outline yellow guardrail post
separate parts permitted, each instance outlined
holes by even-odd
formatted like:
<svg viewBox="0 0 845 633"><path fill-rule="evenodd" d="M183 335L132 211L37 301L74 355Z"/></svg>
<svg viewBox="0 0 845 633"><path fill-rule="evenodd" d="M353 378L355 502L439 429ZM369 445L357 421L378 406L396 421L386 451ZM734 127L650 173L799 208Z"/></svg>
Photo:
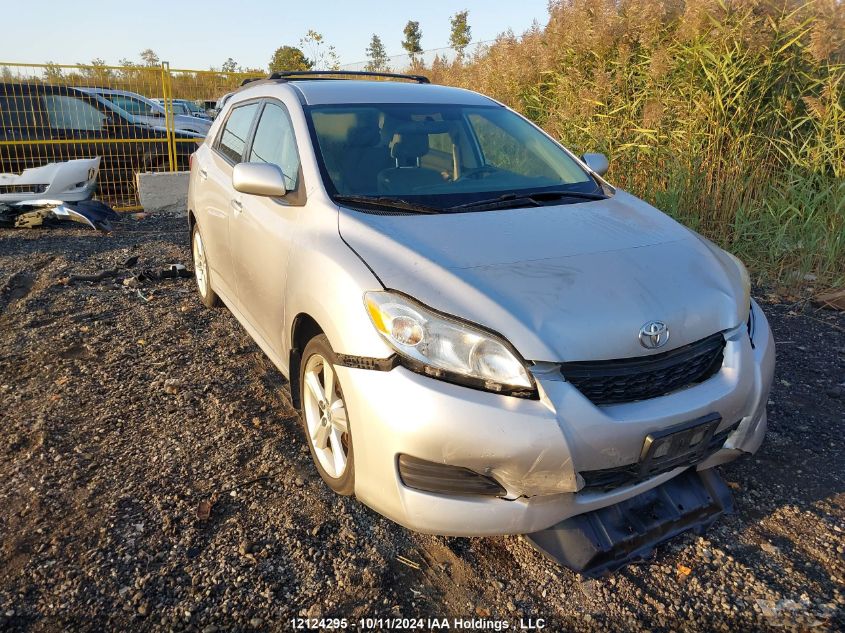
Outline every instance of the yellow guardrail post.
<svg viewBox="0 0 845 633"><path fill-rule="evenodd" d="M162 97L164 102L165 114L165 122L167 133L167 137L169 168L170 172L175 172L177 166L176 161L175 138L175 121L172 98L171 72L170 71L169 62L165 61L161 63L162 69Z"/></svg>

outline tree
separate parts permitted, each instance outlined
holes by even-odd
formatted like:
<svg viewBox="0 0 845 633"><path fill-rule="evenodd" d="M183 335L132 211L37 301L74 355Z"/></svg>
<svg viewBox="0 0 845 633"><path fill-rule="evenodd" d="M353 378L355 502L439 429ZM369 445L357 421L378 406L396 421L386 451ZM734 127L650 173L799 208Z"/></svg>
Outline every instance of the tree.
<svg viewBox="0 0 845 633"><path fill-rule="evenodd" d="M331 45L326 45L324 38L321 34L311 28L299 42L300 46L311 61L312 67L317 70L338 70L340 66L340 59L336 52L335 47Z"/></svg>
<svg viewBox="0 0 845 633"><path fill-rule="evenodd" d="M63 77L63 71L58 65L51 61L49 61L44 65L43 76L44 82L50 84L59 83Z"/></svg>
<svg viewBox="0 0 845 633"><path fill-rule="evenodd" d="M462 59L464 55L464 51L471 41L471 28L468 23L468 10L464 10L456 13L450 18L451 30L449 43L451 47L455 49L458 59Z"/></svg>
<svg viewBox="0 0 845 633"><path fill-rule="evenodd" d="M418 21L413 21L409 20L403 30L404 35L404 39L401 46L407 51L411 59L412 65L416 60L416 55L422 51L421 42L422 33Z"/></svg>
<svg viewBox="0 0 845 633"><path fill-rule="evenodd" d="M387 64L389 59L381 39L378 35L373 34L371 41L366 50L368 62L365 66L365 71L374 72L384 71L388 69Z"/></svg>
<svg viewBox="0 0 845 633"><path fill-rule="evenodd" d="M93 85L100 85L105 86L109 84L113 74L111 69L107 67L106 62L100 58L95 58L85 67L81 69L82 75L88 79Z"/></svg>
<svg viewBox="0 0 845 633"><path fill-rule="evenodd" d="M152 49L148 48L140 52L140 56L143 61L144 65L149 66L158 66L161 62L159 57Z"/></svg>
<svg viewBox="0 0 845 633"><path fill-rule="evenodd" d="M238 63L232 58L230 57L222 64L221 69L224 72L232 72L230 73L238 72Z"/></svg>
<svg viewBox="0 0 845 633"><path fill-rule="evenodd" d="M306 58L302 50L296 47L286 45L278 48L273 55L270 61L269 68L270 72L283 71L297 71L310 70L313 66L312 62Z"/></svg>

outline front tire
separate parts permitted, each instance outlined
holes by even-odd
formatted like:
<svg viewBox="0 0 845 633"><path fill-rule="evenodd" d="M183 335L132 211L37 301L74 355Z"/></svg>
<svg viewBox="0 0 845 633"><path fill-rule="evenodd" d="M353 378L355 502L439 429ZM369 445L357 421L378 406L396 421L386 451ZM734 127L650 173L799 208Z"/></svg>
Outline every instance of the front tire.
<svg viewBox="0 0 845 633"><path fill-rule="evenodd" d="M302 422L313 460L321 477L332 490L341 495L348 496L354 493L354 454L351 434L343 392L334 368L336 357L326 336L321 334L313 338L305 347L300 368L299 384Z"/></svg>
<svg viewBox="0 0 845 633"><path fill-rule="evenodd" d="M217 295L211 287L210 280L210 269L204 243L198 225L195 224L192 231L192 250L194 270L198 293L203 304L209 308L216 307L219 303L219 299Z"/></svg>

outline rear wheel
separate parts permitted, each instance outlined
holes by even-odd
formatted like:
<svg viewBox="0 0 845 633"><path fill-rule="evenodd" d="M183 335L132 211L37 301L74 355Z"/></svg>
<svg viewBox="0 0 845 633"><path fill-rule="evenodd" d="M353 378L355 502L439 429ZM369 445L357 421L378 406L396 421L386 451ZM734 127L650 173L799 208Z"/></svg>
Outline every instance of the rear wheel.
<svg viewBox="0 0 845 633"><path fill-rule="evenodd" d="M219 305L219 298L211 287L209 266L204 244L198 225L194 225L192 233L192 246L193 262L197 287L202 303L209 308Z"/></svg>
<svg viewBox="0 0 845 633"><path fill-rule="evenodd" d="M299 385L300 389L301 414L312 457L319 473L328 486L337 493L346 496L354 493L354 456L351 434L343 392L334 368L335 355L325 335L318 335L306 345L301 364Z"/></svg>

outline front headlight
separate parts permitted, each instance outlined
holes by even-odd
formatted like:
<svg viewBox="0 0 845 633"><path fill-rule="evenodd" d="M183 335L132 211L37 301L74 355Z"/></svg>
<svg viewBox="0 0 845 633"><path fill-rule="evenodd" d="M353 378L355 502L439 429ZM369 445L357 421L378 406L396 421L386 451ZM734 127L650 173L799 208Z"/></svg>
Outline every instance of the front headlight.
<svg viewBox="0 0 845 633"><path fill-rule="evenodd" d="M392 292L367 292L364 297L365 305L374 326L410 369L438 378L478 388L515 395L530 396L535 394L534 382L523 361L507 342L481 328L438 313L405 296Z"/></svg>

